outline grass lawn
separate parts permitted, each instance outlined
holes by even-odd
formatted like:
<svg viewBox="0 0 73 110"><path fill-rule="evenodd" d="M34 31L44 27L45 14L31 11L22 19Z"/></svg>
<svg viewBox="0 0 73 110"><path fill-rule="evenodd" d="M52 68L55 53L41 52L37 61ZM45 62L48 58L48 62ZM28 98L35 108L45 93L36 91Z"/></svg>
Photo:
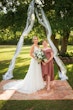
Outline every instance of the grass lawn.
<svg viewBox="0 0 73 110"><path fill-rule="evenodd" d="M40 101L36 100L34 101L0 101L0 110L63 110L61 109L66 110L73 110L73 101L65 100L66 101L60 100L62 101L42 101L44 100ZM14 71L13 74L14 72L14 79L20 79L24 78L25 74L26 75L29 65L31 57L29 56L30 46L25 46L23 47L22 48L22 49L18 57L17 58ZM0 46L0 81L2 80L2 76L8 69L8 67L13 56L16 48L16 46ZM73 89L73 65L71 64L67 64L69 65L66 65L67 70L67 74L69 78L68 83L69 81L69 83L72 87ZM54 65L55 75L55 79L58 79L58 70L56 65ZM73 46L68 46L68 52L72 52L73 50Z"/></svg>

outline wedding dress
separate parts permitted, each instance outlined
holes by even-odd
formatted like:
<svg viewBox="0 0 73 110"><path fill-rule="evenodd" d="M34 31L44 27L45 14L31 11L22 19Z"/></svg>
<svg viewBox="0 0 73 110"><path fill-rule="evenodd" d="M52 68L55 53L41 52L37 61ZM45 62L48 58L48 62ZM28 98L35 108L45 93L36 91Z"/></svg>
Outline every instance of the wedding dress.
<svg viewBox="0 0 73 110"><path fill-rule="evenodd" d="M23 80L13 81L4 85L3 88L5 90L7 90L12 89L22 93L25 93L30 94L35 92L39 90L44 88L45 86L45 82L43 81L41 68L41 64L38 64L37 60L36 60L33 58L32 57L28 71L24 79ZM34 52L38 50L39 48L35 46L34 48Z"/></svg>

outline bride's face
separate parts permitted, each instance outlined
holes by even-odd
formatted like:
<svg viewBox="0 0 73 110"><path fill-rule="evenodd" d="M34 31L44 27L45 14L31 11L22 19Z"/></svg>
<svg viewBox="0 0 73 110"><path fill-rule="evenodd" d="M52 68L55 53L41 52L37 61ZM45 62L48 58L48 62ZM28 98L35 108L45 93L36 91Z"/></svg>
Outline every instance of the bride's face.
<svg viewBox="0 0 73 110"><path fill-rule="evenodd" d="M33 39L34 44L38 44L38 38L37 37Z"/></svg>

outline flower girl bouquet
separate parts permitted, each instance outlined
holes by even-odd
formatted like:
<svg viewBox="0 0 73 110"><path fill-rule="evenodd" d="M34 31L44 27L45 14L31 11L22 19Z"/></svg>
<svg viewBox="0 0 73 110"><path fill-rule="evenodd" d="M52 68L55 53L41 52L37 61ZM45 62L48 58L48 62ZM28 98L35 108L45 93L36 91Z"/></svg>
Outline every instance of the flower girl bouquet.
<svg viewBox="0 0 73 110"><path fill-rule="evenodd" d="M47 59L44 53L40 48L39 50L38 50L34 53L35 57L39 64L40 63L43 61L44 62L48 61L47 60Z"/></svg>

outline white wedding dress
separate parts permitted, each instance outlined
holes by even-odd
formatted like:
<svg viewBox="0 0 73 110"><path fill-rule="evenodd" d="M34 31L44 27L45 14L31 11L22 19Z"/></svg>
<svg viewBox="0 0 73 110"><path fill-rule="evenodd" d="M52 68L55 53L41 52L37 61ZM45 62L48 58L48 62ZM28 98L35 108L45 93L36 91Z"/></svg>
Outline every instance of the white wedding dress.
<svg viewBox="0 0 73 110"><path fill-rule="evenodd" d="M44 88L45 86L45 82L43 81L41 68L41 64L38 64L37 60L36 60L33 58L32 57L28 71L24 79L23 80L13 81L4 85L3 88L5 90L13 89L14 90L18 91L22 93L25 93L30 94L35 92L39 90ZM39 48L35 46L34 48L34 52L38 50Z"/></svg>

